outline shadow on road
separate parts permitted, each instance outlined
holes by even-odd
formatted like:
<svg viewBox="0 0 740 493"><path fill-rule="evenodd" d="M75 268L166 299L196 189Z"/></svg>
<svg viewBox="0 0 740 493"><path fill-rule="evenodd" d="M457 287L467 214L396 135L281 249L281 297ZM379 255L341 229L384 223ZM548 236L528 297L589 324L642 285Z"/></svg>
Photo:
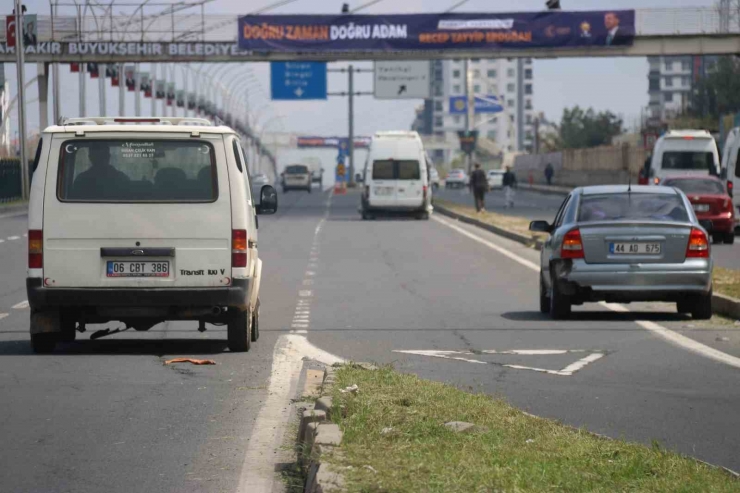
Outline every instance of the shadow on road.
<svg viewBox="0 0 740 493"><path fill-rule="evenodd" d="M156 340L137 339L111 340L83 340L72 343L59 344L56 349L50 356L83 355L119 355L123 356L132 355L174 356L189 355L213 355L227 352L227 340L210 340L178 339ZM11 356L34 355L28 340L0 341L0 357Z"/></svg>
<svg viewBox="0 0 740 493"><path fill-rule="evenodd" d="M642 321L667 322L679 322L693 320L688 316L676 313L658 312L622 312L600 311L574 311L568 319L564 321L555 321L546 314L536 311L522 311L520 312L508 312L501 314L502 318L514 321L536 321L553 323L558 322L576 321L580 322L585 321L631 322Z"/></svg>

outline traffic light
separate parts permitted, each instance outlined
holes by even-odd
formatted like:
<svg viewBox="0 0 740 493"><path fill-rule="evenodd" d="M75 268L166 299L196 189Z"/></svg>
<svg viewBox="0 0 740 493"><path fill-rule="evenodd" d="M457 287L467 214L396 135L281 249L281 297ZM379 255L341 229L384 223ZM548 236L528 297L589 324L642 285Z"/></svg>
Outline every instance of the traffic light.
<svg viewBox="0 0 740 493"><path fill-rule="evenodd" d="M561 9L560 4L560 0L546 0L546 5L549 10L559 10Z"/></svg>

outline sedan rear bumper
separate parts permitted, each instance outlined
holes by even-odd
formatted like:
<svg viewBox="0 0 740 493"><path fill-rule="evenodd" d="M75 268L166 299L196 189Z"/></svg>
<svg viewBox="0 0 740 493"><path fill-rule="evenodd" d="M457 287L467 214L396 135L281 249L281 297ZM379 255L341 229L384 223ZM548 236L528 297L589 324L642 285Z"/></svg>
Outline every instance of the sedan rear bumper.
<svg viewBox="0 0 740 493"><path fill-rule="evenodd" d="M590 301L607 300L611 299L629 301L673 301L683 298L687 294L706 294L710 292L712 284L712 259L690 259L680 264L588 264L582 260L576 260L569 264L563 264L556 269L558 281L564 292Z"/></svg>

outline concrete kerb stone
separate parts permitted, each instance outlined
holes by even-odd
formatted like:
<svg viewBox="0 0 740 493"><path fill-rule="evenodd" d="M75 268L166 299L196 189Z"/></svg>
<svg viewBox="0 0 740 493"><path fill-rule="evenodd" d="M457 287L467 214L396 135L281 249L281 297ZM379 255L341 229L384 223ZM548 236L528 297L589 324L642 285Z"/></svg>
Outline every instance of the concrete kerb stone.
<svg viewBox="0 0 740 493"><path fill-rule="evenodd" d="M435 204L435 209L444 215L475 226L533 248L540 250L544 244L542 240L536 239L496 226L456 213L441 206ZM733 319L740 320L740 300L724 295L715 292L712 299L713 313Z"/></svg>
<svg viewBox="0 0 740 493"><path fill-rule="evenodd" d="M319 411L323 411L328 419L331 419L331 414L333 405L333 401L332 397L328 396L318 398L315 404L315 409Z"/></svg>

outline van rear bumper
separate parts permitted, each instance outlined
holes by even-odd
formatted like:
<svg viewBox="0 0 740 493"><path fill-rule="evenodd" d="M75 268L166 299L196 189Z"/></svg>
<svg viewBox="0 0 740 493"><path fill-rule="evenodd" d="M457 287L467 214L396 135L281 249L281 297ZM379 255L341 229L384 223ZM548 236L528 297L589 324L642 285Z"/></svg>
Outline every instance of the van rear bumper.
<svg viewBox="0 0 740 493"><path fill-rule="evenodd" d="M41 310L53 308L118 307L142 308L163 307L234 307L244 311L248 309L251 279L232 279L232 286L211 288L137 288L121 289L99 288L47 288L43 287L41 278L27 278L27 291L29 304L32 310Z"/></svg>

